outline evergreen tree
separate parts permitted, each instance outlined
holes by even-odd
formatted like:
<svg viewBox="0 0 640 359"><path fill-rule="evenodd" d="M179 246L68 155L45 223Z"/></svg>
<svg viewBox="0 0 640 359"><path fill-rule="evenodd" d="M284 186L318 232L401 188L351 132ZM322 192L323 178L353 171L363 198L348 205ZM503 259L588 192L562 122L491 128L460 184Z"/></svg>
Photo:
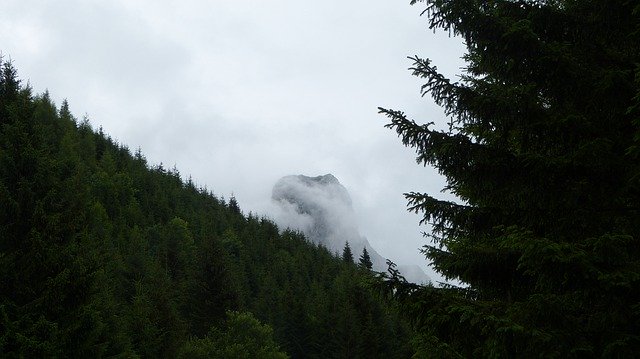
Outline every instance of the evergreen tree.
<svg viewBox="0 0 640 359"><path fill-rule="evenodd" d="M273 339L273 331L271 327L261 323L250 313L231 312L227 312L227 319L223 330L213 326L209 333L202 339L193 338L185 344L179 353L178 358L227 358L232 359L253 358L276 359L288 359L287 354L281 351Z"/></svg>
<svg viewBox="0 0 640 359"><path fill-rule="evenodd" d="M2 56L0 56L0 117L3 123L8 120L9 108L6 107L17 99L21 85L17 75L17 71L10 61L4 63Z"/></svg>
<svg viewBox="0 0 640 359"><path fill-rule="evenodd" d="M348 242L347 240L343 249L342 258L345 263L354 263L354 259L353 256L352 251Z"/></svg>
<svg viewBox="0 0 640 359"><path fill-rule="evenodd" d="M359 265L363 268L364 268L368 270L372 270L372 262L366 248L363 248L363 252L359 258Z"/></svg>
<svg viewBox="0 0 640 359"><path fill-rule="evenodd" d="M230 197L228 205L231 210L235 213L241 213L241 211L238 204L236 199L234 195L232 193L232 196Z"/></svg>
<svg viewBox="0 0 640 359"><path fill-rule="evenodd" d="M447 190L458 196L460 202L443 201L424 193L406 193L410 210L425 214L421 222L433 225L433 244L426 247L424 254L445 277L457 279L469 285L462 288L395 289L396 296L406 302L423 338L418 347L431 355L471 357L601 357L631 357L640 350L640 212L640 30L640 5L634 1L600 1L414 0L410 3L425 3L431 29L441 28L462 38L467 46L465 74L455 83L439 73L429 60L414 56L413 74L426 80L421 92L431 95L450 118L449 131L441 131L428 124L418 124L399 111L380 109L405 144L416 149L418 162L436 167L448 180Z"/></svg>

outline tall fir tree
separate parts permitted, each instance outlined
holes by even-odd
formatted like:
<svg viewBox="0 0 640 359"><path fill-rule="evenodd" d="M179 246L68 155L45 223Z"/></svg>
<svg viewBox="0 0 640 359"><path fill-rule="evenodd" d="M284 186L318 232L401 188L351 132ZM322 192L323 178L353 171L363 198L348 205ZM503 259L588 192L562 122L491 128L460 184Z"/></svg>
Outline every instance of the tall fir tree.
<svg viewBox="0 0 640 359"><path fill-rule="evenodd" d="M352 251L348 242L346 242L344 247L343 249L342 258L344 262L349 263L354 263L354 260Z"/></svg>
<svg viewBox="0 0 640 359"><path fill-rule="evenodd" d="M369 254L366 248L363 248L363 252L359 258L359 263L360 267L361 267L368 270L372 270L372 265L373 265Z"/></svg>
<svg viewBox="0 0 640 359"><path fill-rule="evenodd" d="M434 130L433 123L418 124L399 111L380 109L391 120L387 127L395 130L405 145L416 149L418 163L434 166L448 181L447 189L461 200L457 202L441 200L424 193L406 193L410 210L425 214L421 222L431 224L433 231L432 244L425 246L424 254L446 278L459 280L467 285L462 288L395 288L394 294L405 303L421 333L420 350L431 355L453 357L632 357L640 348L640 126L640 6L637 1L505 0L412 0L411 4L422 3L431 29L443 29L463 39L468 50L464 56L467 65L459 82L449 80L427 59L413 57L412 73L426 81L421 90L443 108L450 121L449 131Z"/></svg>

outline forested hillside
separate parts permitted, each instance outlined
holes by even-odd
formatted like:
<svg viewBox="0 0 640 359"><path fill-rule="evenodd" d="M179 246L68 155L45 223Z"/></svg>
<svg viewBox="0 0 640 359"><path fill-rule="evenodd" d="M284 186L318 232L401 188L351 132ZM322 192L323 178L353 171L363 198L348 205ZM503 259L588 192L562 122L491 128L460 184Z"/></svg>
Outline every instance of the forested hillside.
<svg viewBox="0 0 640 359"><path fill-rule="evenodd" d="M289 231L280 232L271 221L243 213L234 199L225 200L181 177L177 170L148 164L140 151L132 154L128 148L73 116L66 101L58 109L47 93L35 96L29 87L22 85L11 63L3 62L0 80L0 351L3 357L228 357L405 358L411 355L408 346L409 331L390 306L381 302L364 284L373 276L366 268L334 256L325 249L308 243L302 235Z"/></svg>

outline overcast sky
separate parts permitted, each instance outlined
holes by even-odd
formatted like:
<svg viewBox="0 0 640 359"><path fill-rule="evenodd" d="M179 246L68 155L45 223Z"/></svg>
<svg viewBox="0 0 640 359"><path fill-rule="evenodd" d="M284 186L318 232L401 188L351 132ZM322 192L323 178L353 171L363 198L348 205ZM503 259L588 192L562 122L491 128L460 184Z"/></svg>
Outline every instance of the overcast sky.
<svg viewBox="0 0 640 359"><path fill-rule="evenodd" d="M90 122L133 150L140 147L150 163L178 168L182 175L226 198L233 193L245 212L269 213L271 188L280 177L291 174L320 175L332 172L350 192L361 232L381 254L398 262L421 265L430 276L437 279L418 250L426 241L420 234L429 228L418 226L419 216L407 212L402 192L423 191L440 197L444 182L434 169L417 166L413 150L404 148L394 132L383 127L387 120L376 112L378 106L402 110L420 122L446 123L443 111L419 93L420 80L410 76L408 55L430 57L442 72L456 80L461 71L464 48L460 40L429 30L420 6L409 6L409 0L240 1L234 0L110 0L3 0L0 15L0 52L12 60L22 78L38 92L48 89L58 105L65 97L77 118L88 116Z"/></svg>

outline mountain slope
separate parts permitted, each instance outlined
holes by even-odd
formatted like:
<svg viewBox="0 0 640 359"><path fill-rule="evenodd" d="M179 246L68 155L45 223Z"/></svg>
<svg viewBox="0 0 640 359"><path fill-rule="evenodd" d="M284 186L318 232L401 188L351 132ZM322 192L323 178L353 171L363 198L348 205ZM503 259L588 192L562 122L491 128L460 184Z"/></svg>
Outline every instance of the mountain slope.
<svg viewBox="0 0 640 359"><path fill-rule="evenodd" d="M381 301L363 285L372 275L342 262L326 250L307 242L301 234L279 230L273 222L243 213L233 197L227 201L183 179L177 171L149 165L139 150L135 155L100 131L94 131L87 121L79 122L73 117L66 102L58 109L46 94L34 96L29 88L22 86L11 64L3 63L0 79L0 351L6 357L187 357L238 350L248 356L263 352L281 358L284 352L293 357L408 357L408 331L393 309ZM250 332L262 333L260 342L251 339Z"/></svg>

